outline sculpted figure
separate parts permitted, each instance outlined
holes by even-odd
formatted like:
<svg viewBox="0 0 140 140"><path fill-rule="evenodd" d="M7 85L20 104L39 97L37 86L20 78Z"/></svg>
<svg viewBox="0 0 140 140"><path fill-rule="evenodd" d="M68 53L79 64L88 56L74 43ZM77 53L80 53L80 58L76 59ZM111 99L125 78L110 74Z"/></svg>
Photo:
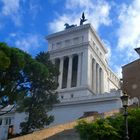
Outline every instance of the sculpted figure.
<svg viewBox="0 0 140 140"><path fill-rule="evenodd" d="M88 20L86 19L85 18L84 11L82 14L82 18L80 18L80 25L83 25L84 22Z"/></svg>
<svg viewBox="0 0 140 140"><path fill-rule="evenodd" d="M78 26L76 25L72 24L74 25L70 25L67 23L64 24L65 28L65 29L69 29L70 28Z"/></svg>

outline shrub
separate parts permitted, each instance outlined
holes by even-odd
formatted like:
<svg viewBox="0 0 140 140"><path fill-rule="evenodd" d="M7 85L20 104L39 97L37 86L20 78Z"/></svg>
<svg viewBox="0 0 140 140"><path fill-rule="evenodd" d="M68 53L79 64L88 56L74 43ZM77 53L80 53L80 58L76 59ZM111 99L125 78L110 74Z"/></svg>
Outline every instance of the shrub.
<svg viewBox="0 0 140 140"><path fill-rule="evenodd" d="M125 126L123 114L122 113L111 117L109 117L105 119L98 119L95 121L89 123L83 120L79 121L77 127L76 125L76 129L79 133L81 138L81 140L123 140L124 136L125 136L124 131L125 133ZM139 140L140 138L140 108L135 108L137 109L129 109L128 112L128 126L129 136L130 140Z"/></svg>
<svg viewBox="0 0 140 140"><path fill-rule="evenodd" d="M110 123L107 119L99 119L94 122L88 123L87 122L82 120L83 121L79 121L78 125L76 127L77 130L80 134L81 139L84 140L119 140L120 137L118 132L117 132L116 128L112 127Z"/></svg>
<svg viewBox="0 0 140 140"><path fill-rule="evenodd" d="M140 108L135 108L137 109L132 109L128 111L129 115L128 116L128 126L129 130L128 128L129 132L129 136L131 140L140 140Z"/></svg>

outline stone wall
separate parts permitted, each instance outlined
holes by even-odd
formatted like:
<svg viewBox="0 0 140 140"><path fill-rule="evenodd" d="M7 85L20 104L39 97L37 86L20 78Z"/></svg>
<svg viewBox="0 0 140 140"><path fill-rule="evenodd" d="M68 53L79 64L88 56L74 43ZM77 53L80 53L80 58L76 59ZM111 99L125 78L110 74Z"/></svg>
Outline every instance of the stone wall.
<svg viewBox="0 0 140 140"><path fill-rule="evenodd" d="M59 134L58 133L65 132L68 130L68 131L66 134L64 133L60 135L59 135L59 139L64 140L66 140L65 137L68 136L68 133L70 134L70 133L75 135L76 136L75 139L72 140L78 140L78 136L74 131L73 133L74 129L74 128L77 124L77 120L75 121L64 124L59 125L52 127L48 128L33 132L33 133L19 137L11 139L12 140L45 140L43 139L50 140L55 140L55 135ZM89 117L83 119L89 122L95 120L96 118L103 117L111 116L115 114L115 113L119 113L119 110L113 110L109 112L107 112L93 116L89 116ZM54 136L54 138L50 138L53 136ZM60 138L60 136L62 137L64 138Z"/></svg>

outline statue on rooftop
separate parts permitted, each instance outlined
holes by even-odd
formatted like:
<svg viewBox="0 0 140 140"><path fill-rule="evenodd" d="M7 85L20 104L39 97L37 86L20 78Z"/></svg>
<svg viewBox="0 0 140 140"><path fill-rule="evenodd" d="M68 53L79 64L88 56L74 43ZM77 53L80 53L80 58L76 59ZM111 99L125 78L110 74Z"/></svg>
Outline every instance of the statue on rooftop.
<svg viewBox="0 0 140 140"><path fill-rule="evenodd" d="M70 28L78 26L76 25L72 24L74 25L70 25L67 23L64 24L65 28L65 29L69 29Z"/></svg>
<svg viewBox="0 0 140 140"><path fill-rule="evenodd" d="M80 25L83 25L84 22L88 20L86 19L85 18L84 11L82 14L82 18L80 18Z"/></svg>

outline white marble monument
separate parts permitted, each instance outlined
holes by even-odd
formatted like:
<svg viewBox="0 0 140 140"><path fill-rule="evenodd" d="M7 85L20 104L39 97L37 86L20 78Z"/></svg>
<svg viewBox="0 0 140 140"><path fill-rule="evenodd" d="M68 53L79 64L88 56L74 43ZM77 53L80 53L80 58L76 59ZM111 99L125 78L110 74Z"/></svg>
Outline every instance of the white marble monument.
<svg viewBox="0 0 140 140"><path fill-rule="evenodd" d="M59 86L57 90L59 94L60 103L56 105L51 113L55 116L55 120L54 124L65 123L63 122L71 121L78 118L82 116L84 112L92 111L96 111L100 112L109 111L120 107L120 98L119 100L120 95L117 90L120 88L120 81L118 77L112 72L108 65L107 60L107 50L99 37L95 31L91 24L86 24L79 26L70 28L63 31L52 34L47 36L49 53L50 53L50 60L57 65L58 69L59 67L60 75L55 79L58 80Z"/></svg>
<svg viewBox="0 0 140 140"><path fill-rule="evenodd" d="M55 105L53 109L50 114L54 115L55 119L51 125L61 124L75 120L83 116L84 112L92 112L96 111L100 113L113 110L113 109L117 109L121 107L120 94L118 90L120 88L119 84L119 80L117 76L112 72L107 63L107 57L106 59L107 50L104 45L101 41L91 24L87 24L67 29L63 31L52 34L46 37L48 41L49 50L50 54L50 59L59 67L60 75L55 79L59 81L59 86L57 90L59 94L60 103ZM24 113L18 114L14 109L11 113L0 116L0 139L6 139L7 137L9 126L13 126L13 133L16 134L20 133L20 123L24 121L26 114Z"/></svg>

